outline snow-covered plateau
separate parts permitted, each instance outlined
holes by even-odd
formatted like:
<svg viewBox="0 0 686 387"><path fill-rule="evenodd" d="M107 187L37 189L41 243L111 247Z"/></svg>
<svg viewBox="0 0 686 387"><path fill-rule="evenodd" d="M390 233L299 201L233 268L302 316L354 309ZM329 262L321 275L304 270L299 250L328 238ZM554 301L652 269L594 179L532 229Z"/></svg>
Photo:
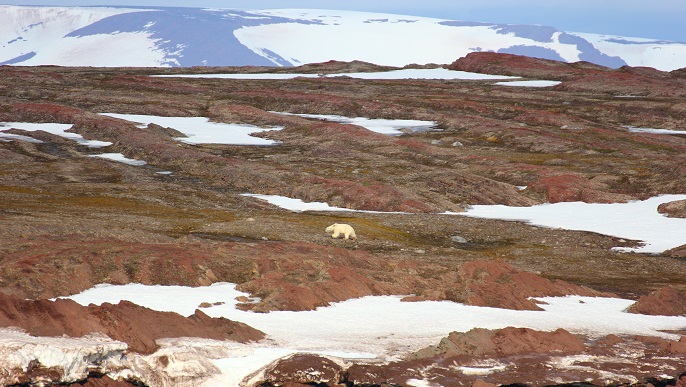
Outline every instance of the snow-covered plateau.
<svg viewBox="0 0 686 387"><path fill-rule="evenodd" d="M486 51L523 55L570 62L585 61L613 68L624 66L647 66L666 71L686 67L686 43L562 31L546 26L500 24L439 19L413 16L349 11L294 9L248 10L180 8L54 7L25 7L2 5L0 9L0 64L21 65L111 66L239 66L243 65L290 66L333 60L349 61L357 60L399 67L415 63L449 63L471 52Z"/></svg>

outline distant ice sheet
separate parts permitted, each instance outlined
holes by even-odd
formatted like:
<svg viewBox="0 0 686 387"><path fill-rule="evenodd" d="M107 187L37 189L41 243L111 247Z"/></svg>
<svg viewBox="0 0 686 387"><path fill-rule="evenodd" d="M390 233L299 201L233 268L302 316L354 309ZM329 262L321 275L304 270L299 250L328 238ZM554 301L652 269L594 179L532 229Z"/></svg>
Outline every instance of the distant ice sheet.
<svg viewBox="0 0 686 387"><path fill-rule="evenodd" d="M167 117L148 115L143 115L108 113L100 113L103 115L139 123L141 128L145 128L148 124L153 123L165 127L173 128L187 136L177 138L177 140L191 145L206 144L256 145L276 145L280 142L252 136L250 134L264 131L277 130L283 129L280 127L263 128L252 125L217 123L219 122L211 122L207 117Z"/></svg>
<svg viewBox="0 0 686 387"><path fill-rule="evenodd" d="M538 205L529 207L513 207L502 205L476 205L459 215L482 218L524 221L540 226L595 232L623 238L643 241L642 246L635 248L614 248L619 251L646 253L659 253L686 244L686 219L667 217L657 212L657 207L663 203L686 199L686 195L661 195L646 200L623 203L600 204L596 203L570 202Z"/></svg>
<svg viewBox="0 0 686 387"><path fill-rule="evenodd" d="M77 133L68 132L66 131L72 127L72 124L52 123L38 123L16 122L0 122L0 138L13 139L27 141L37 143L41 143L42 141L34 139L29 140L26 136L21 136L2 132L14 128L29 131L43 131L65 138L73 140L82 145L92 148L99 148L108 146L113 144L111 142L107 142L94 140L87 140L83 138L83 136Z"/></svg>
<svg viewBox="0 0 686 387"><path fill-rule="evenodd" d="M361 126L371 131L378 133L392 135L398 135L403 133L400 129L406 129L412 131L426 131L434 129L438 123L434 121L416 120L388 119L373 119L361 117L357 117L353 118L349 117L334 115L306 114L299 114L283 112L272 112L278 114L298 116L300 117L317 119L347 124L351 124Z"/></svg>
<svg viewBox="0 0 686 387"><path fill-rule="evenodd" d="M382 72L367 72L324 74L287 73L235 74L195 74L163 75L154 75L159 77L211 78L228 79L278 80L291 79L302 77L305 78L315 78L348 77L361 79L380 80L423 79L452 80L484 80L515 79L520 77L498 75L494 75L468 72L451 70L439 68L433 69L405 69Z"/></svg>

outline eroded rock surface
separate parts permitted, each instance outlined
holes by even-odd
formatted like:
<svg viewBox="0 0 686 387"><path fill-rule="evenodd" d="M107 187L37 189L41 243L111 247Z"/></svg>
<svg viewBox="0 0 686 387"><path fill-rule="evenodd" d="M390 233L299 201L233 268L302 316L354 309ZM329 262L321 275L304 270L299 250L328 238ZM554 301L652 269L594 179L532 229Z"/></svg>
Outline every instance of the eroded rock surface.
<svg viewBox="0 0 686 387"><path fill-rule="evenodd" d="M129 350L146 354L152 353L159 348L155 340L162 338L185 337L196 337L220 340L230 340L240 342L256 341L265 337L263 333L244 324L221 318L211 318L199 310L193 315L187 318L172 312L158 312L124 301L115 305L106 303L101 306L92 305L84 307L71 300L59 299L55 301L43 300L25 300L15 297L0 294L0 327L18 327L35 336L63 336L79 337L90 334L101 333L115 340L127 343Z"/></svg>
<svg viewBox="0 0 686 387"><path fill-rule="evenodd" d="M686 200L677 201L661 204L658 208L658 212L670 217L681 218L686 218Z"/></svg>
<svg viewBox="0 0 686 387"><path fill-rule="evenodd" d="M668 286L650 293L639 298L637 302L630 307L628 311L632 313L651 315L676 316L686 315L686 291L680 291L672 287Z"/></svg>
<svg viewBox="0 0 686 387"><path fill-rule="evenodd" d="M21 326L37 335L85 334L97 330L127 343L107 340L107 352L120 361L124 350L153 353L135 355L136 365L117 363L133 379L108 374L113 383L143 383L150 386L195 385L219 372L211 359L232 354L227 341L194 343L168 337L187 335L222 339L255 340L235 325L199 314L188 318L149 311L129 304L82 307L66 301L51 302L46 299L77 293L101 283L203 286L230 281L261 301L240 306L255 311L306 310L365 295L414 294L405 300L448 300L476 305L527 310L539 308L529 297L574 294L638 298L670 284L683 291L684 247L656 255L623 255L610 248L635 246L636 241L584 232L541 228L518 222L464 218L442 212L460 212L472 204L528 205L569 201L605 203L642 199L665 193L686 193L686 141L685 136L630 132L626 127L682 129L686 118L684 70L667 73L644 68L609 69L582 62L571 64L493 53L473 53L448 66L455 69L560 81L558 86L534 89L493 85L492 81L392 80L368 81L350 78L318 78L287 81L150 78L150 74L287 71L261 68L121 69L0 66L0 121L73 123L72 133L113 144L99 151L45 132L11 131L43 142L0 141L0 283L6 324ZM511 329L493 334L505 341L535 337L513 355L502 348L481 356L467 354L399 360L388 364L348 363L299 355L279 362L269 375L269 384L333 383L334 378L358 385L408 384L458 386L521 383L539 385L578 382L639 384L650 378L672 375L684 365L684 339L640 337L581 338L586 348L577 353L543 353L535 346L548 335ZM154 125L139 129L135 123L98 115L105 112L208 118L220 122L284 127L256 135L281 142L279 146L253 147L213 144L189 145L175 140L179 131ZM283 115L276 112L437 121L437 130L387 136L356 126ZM65 383L111 383L91 374L83 363L68 381L57 367L27 361L12 369L11 384L58 379ZM300 213L283 210L243 193L275 194L347 208L407 213ZM328 62L308 65L294 71L325 73L382 69L369 63ZM661 289L636 307L663 311L679 305L680 293ZM334 222L352 223L359 235L356 242L328 239L322 229ZM147 162L142 167L92 157L107 151ZM661 209L679 217L679 203ZM317 364L316 372L306 372L305 363ZM149 323L158 319L170 322L162 327ZM81 342L99 354L97 344Z"/></svg>

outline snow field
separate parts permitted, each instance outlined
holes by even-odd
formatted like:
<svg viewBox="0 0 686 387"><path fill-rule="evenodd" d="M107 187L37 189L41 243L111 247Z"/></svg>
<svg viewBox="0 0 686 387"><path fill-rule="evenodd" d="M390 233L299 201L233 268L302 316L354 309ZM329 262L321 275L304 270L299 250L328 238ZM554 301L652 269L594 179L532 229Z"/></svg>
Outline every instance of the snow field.
<svg viewBox="0 0 686 387"><path fill-rule="evenodd" d="M236 297L248 295L236 290L236 284L218 283L210 286L193 288L180 286L114 285L103 284L69 297L82 305L112 303L126 300L155 310L176 312L189 317L202 302L217 304L201 310L212 317L222 317L245 323L268 334L266 340L249 345L193 339L166 339L161 342L167 351L198 347L205 347L205 354L222 373L213 377L206 385L221 382L225 385L239 385L240 380L254 374L278 359L297 353L313 353L343 359L373 359L384 361L396 360L412 352L436 343L453 331L465 332L476 327L495 329L507 327L526 327L538 330L549 331L563 328L573 333L599 337L610 334L647 335L677 340L678 336L662 332L669 330L678 330L686 327L686 317L650 316L631 314L624 312L634 301L621 299L572 296L539 298L543 311L521 311L484 307L469 306L447 301L401 302L401 296L372 296L340 302L313 311L256 313L242 311L236 308ZM466 373L485 373L497 366L486 369L465 369Z"/></svg>

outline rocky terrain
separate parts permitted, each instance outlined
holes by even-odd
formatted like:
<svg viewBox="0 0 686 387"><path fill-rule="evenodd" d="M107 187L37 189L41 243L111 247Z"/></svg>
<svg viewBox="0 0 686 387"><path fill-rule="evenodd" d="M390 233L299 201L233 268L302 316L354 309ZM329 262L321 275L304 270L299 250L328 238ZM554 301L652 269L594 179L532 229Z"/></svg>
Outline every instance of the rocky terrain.
<svg viewBox="0 0 686 387"><path fill-rule="evenodd" d="M155 77L150 75L190 73L291 72L319 74L389 69L362 62L329 62L288 69L250 67L169 69L129 68L0 67L0 122L63 122L87 139L112 142L105 150L148 163L139 167L90 156L104 152L49 133L13 129L6 132L42 141L0 141L0 327L15 327L35 336L76 338L98 332L123 345L118 354L157 362L160 378L144 379L107 368L104 361L69 380L62 371L36 362L0 372L0 381L6 385L63 383L88 386L179 385L160 350L160 339L191 337L247 343L265 339L263 333L242 323L208 316L199 310L191 318L125 303L83 306L54 298L78 293L101 283L202 286L228 281L260 301L243 300L239 308L259 312L312 310L336 302L371 295L407 295L405 301L448 300L472 305L523 310L540 309L530 297L576 295L635 298L632 313L684 316L686 246L653 255L615 252L611 247L637 245L634 241L587 232L538 227L523 223L448 215L478 204L528 205L562 202L615 203L686 191L686 136L630 132L627 127L686 130L686 72L624 67L614 70L586 63L570 64L503 54L474 53L445 66L449 69L562 81L558 86L542 88L498 86L491 81L457 80L364 80L345 77L298 78L290 80L249 80ZM321 385L392 386L415 380L442 386L553 385L578 382L594 385L666 386L686 365L686 332L672 332L682 339L635 336L579 336L563 330L544 332L521 328L453 332L435 345L392 361L342 363L323 356L300 354L279 360L251 379L252 385L277 386ZM214 121L284 128L255 134L281 143L275 146L191 145L177 141L178 131L152 124L142 130L135 123L98 114L104 112L209 118ZM276 112L437 121L437 129L388 137L357 126L284 115ZM371 212L290 212L243 193L278 195ZM323 229L334 221L354 225L358 240L331 239ZM684 217L684 202L672 202L659 209L672 217Z"/></svg>

